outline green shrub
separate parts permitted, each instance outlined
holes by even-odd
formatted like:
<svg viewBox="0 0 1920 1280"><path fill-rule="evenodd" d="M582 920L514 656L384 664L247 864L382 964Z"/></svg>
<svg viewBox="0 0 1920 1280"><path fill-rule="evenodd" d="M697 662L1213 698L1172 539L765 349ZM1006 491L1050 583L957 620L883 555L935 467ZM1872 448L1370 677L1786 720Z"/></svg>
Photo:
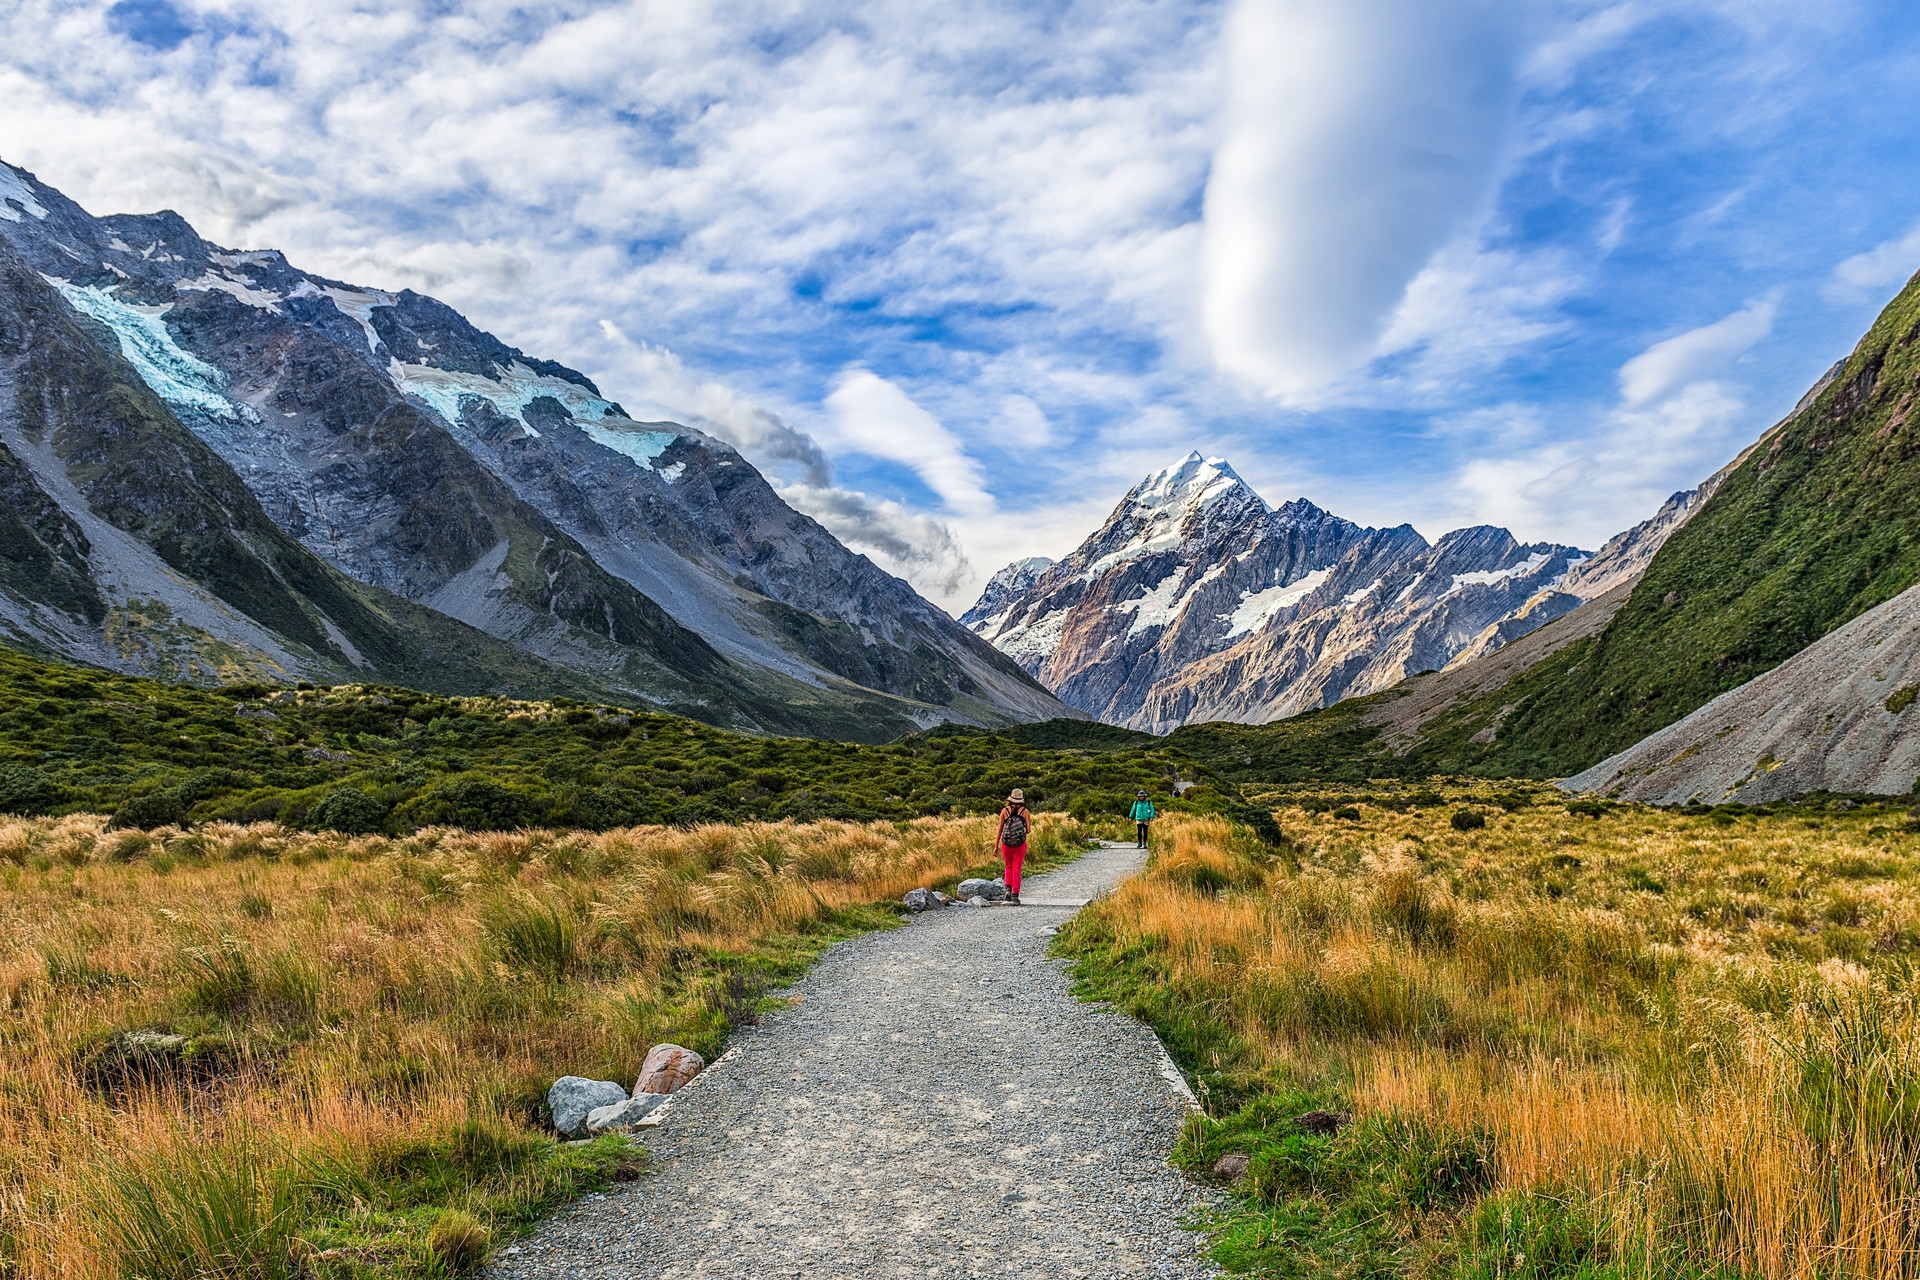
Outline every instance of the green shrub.
<svg viewBox="0 0 1920 1280"><path fill-rule="evenodd" d="M1450 819L1450 824L1454 830L1463 831L1482 829L1486 824L1485 818L1479 811L1468 808L1455 810Z"/></svg>
<svg viewBox="0 0 1920 1280"><path fill-rule="evenodd" d="M170 789L150 792L129 797L112 814L108 824L110 828L132 828L145 830L167 825L184 824L188 808L187 798L178 791Z"/></svg>
<svg viewBox="0 0 1920 1280"><path fill-rule="evenodd" d="M315 813L316 826L350 835L365 834L381 830L387 814L386 806L360 789L353 787L342 787L328 794Z"/></svg>
<svg viewBox="0 0 1920 1280"><path fill-rule="evenodd" d="M1332 809L1332 816L1337 819L1352 821L1358 821L1361 817L1361 812L1356 806L1347 805Z"/></svg>
<svg viewBox="0 0 1920 1280"><path fill-rule="evenodd" d="M58 793L52 779L39 769L21 765L0 765L0 813L31 815L43 813L54 804Z"/></svg>
<svg viewBox="0 0 1920 1280"><path fill-rule="evenodd" d="M447 783L429 790L403 807L400 816L412 827L441 825L462 827L471 830L511 830L526 824L531 806L527 794L487 780L469 778Z"/></svg>

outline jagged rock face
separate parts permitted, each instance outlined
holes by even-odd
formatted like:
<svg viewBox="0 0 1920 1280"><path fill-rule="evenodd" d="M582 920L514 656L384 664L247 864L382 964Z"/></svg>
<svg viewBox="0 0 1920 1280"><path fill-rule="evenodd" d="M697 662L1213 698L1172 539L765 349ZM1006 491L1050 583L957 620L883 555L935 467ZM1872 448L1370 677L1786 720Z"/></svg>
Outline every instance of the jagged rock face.
<svg viewBox="0 0 1920 1280"><path fill-rule="evenodd" d="M1146 480L1126 497L1100 531L1010 602L1003 590L969 611L974 626L1069 703L1110 722L1157 732L1205 720L1265 721L1386 687L1412 673L1441 668L1476 644L1482 653L1564 614L1612 581L1610 572L1570 589L1570 573L1590 558L1573 547L1519 544L1505 530L1483 527L1458 530L1430 545L1409 526L1366 530L1300 499L1271 510L1224 462L1194 455Z"/></svg>
<svg viewBox="0 0 1920 1280"><path fill-rule="evenodd" d="M1028 592L1041 575L1056 562L1048 557L1028 557L1009 564L992 576L976 603L959 618L961 624L977 631L994 628L1006 619L1000 617Z"/></svg>
<svg viewBox="0 0 1920 1280"><path fill-rule="evenodd" d="M1329 570L1325 580L1290 612L1234 647L1195 665L1155 689L1134 724L1158 731L1189 722L1215 720L1261 723L1385 688L1421 671L1440 669L1487 630L1554 587L1588 553L1555 544L1520 545L1506 530L1483 526L1454 531L1429 547L1409 526L1374 533ZM1534 627L1578 606L1580 599L1559 593L1565 608L1535 608Z"/></svg>
<svg viewBox="0 0 1920 1280"><path fill-rule="evenodd" d="M740 727L803 728L812 703L847 704L871 737L951 717L985 724L1046 718L1066 710L1010 661L783 502L752 466L725 444L673 423L634 423L581 373L508 347L432 298L355 287L299 271L275 251L234 253L205 242L175 213L95 218L26 174L0 164L1 235L99 345L124 360L176 418L236 472L276 526L345 572L618 690L658 700L701 683L714 698L750 684L795 714L746 712ZM53 591L73 531L34 526L35 570Z"/></svg>
<svg viewBox="0 0 1920 1280"><path fill-rule="evenodd" d="M1133 724L1151 690L1189 665L1230 646L1309 595L1339 558L1371 533L1300 500L1273 510L1223 462L1195 454L1145 480L1122 499L1103 527L1064 560L1045 569L1013 601L985 599L970 612L979 631L1067 702L1111 723Z"/></svg>

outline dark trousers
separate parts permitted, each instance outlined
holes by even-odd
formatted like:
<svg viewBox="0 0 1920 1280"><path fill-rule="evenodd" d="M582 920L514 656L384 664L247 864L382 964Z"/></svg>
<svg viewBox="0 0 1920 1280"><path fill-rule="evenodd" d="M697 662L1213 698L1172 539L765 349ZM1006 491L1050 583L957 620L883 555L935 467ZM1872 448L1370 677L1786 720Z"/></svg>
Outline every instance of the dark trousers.
<svg viewBox="0 0 1920 1280"><path fill-rule="evenodd" d="M1143 820L1136 823L1137 831L1137 843L1139 847L1146 847L1148 842L1148 830L1149 824Z"/></svg>

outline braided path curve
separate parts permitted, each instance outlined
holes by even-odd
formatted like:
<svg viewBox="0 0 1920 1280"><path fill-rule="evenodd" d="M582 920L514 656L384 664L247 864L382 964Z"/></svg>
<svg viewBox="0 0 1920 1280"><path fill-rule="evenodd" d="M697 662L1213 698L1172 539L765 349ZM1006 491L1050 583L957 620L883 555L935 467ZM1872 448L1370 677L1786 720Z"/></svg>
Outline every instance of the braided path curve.
<svg viewBox="0 0 1920 1280"><path fill-rule="evenodd" d="M729 1052L675 1098L661 1127L642 1131L654 1158L651 1174L571 1206L490 1264L490 1280L689 1280L694 1277L1199 1277L1217 1274L1201 1257L1202 1239L1179 1225L1207 1196L1165 1163L1192 1101L1152 1031L1121 1013L1074 999L1061 963L1045 956L1051 932L1087 899L1140 868L1142 855L1129 845L1105 844L1063 869L1023 885L1024 907L948 908L832 948L793 990L803 1001L737 1033Z"/></svg>

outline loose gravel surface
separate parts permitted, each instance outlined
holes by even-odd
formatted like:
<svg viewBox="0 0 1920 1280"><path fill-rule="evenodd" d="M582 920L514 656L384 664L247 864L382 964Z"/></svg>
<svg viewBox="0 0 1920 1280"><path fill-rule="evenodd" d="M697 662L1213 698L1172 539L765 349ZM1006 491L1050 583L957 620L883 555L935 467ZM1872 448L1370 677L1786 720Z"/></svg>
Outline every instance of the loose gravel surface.
<svg viewBox="0 0 1920 1280"><path fill-rule="evenodd" d="M1190 1102L1151 1030L1108 1007L1078 1002L1060 963L1045 956L1051 932L1082 902L1139 868L1142 856L1129 845L1105 845L1056 873L1027 880L1024 907L950 908L925 913L906 927L836 945L792 991L804 1001L737 1033L728 1054L674 1098L664 1125L644 1132L653 1172L556 1215L536 1235L498 1255L486 1273L495 1280L556 1280L560 1277L1198 1277L1218 1274L1200 1255L1204 1240L1179 1224L1210 1197L1166 1165Z"/></svg>

